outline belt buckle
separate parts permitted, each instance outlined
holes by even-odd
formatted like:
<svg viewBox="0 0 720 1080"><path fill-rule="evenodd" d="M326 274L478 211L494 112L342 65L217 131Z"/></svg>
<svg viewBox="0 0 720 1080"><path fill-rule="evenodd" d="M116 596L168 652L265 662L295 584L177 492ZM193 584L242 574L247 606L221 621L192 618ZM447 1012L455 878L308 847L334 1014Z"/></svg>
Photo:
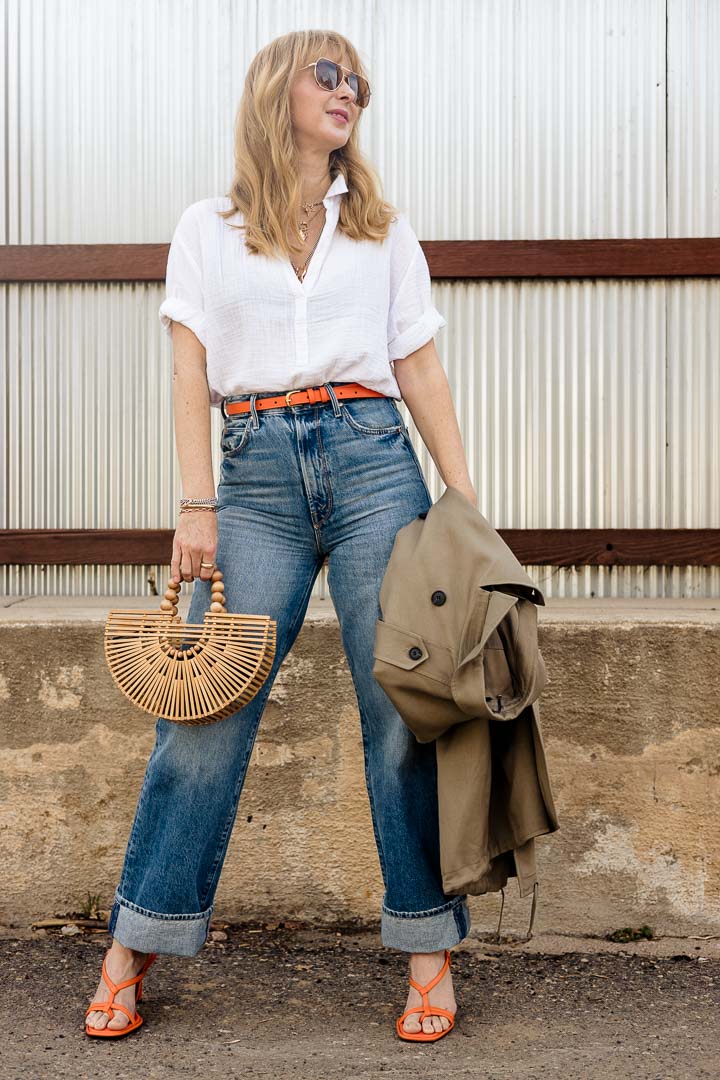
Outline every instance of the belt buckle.
<svg viewBox="0 0 720 1080"><path fill-rule="evenodd" d="M302 389L293 389L285 394L286 405L291 406L291 401L289 400L292 394L302 392Z"/></svg>

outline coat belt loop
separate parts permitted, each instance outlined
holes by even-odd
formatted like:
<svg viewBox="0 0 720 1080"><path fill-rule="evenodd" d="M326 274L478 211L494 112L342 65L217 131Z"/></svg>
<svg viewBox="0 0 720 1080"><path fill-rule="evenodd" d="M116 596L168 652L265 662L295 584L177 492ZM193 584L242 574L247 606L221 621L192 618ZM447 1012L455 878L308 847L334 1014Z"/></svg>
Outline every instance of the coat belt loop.
<svg viewBox="0 0 720 1080"><path fill-rule="evenodd" d="M500 916L496 933L496 939L499 944L500 938L500 928L501 924L505 898L504 890L501 886L502 901L501 902Z"/></svg>
<svg viewBox="0 0 720 1080"><path fill-rule="evenodd" d="M532 927L535 914L538 891L538 882L536 881L533 886L533 896L531 909L530 922L527 935L525 939L526 942L530 940L532 936Z"/></svg>

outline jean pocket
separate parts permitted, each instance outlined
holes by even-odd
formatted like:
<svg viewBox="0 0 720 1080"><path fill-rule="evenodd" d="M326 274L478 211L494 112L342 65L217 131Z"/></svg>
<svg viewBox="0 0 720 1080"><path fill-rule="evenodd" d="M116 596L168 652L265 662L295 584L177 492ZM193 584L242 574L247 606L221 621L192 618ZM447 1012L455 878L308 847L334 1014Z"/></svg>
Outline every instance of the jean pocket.
<svg viewBox="0 0 720 1080"><path fill-rule="evenodd" d="M230 458L239 455L247 444L252 426L252 413L245 415L231 416L226 419L221 435L220 446L223 458Z"/></svg>
<svg viewBox="0 0 720 1080"><path fill-rule="evenodd" d="M388 397L376 398L348 399L342 402L342 415L345 421L352 430L365 435L383 435L402 432L404 425L401 416L393 399Z"/></svg>

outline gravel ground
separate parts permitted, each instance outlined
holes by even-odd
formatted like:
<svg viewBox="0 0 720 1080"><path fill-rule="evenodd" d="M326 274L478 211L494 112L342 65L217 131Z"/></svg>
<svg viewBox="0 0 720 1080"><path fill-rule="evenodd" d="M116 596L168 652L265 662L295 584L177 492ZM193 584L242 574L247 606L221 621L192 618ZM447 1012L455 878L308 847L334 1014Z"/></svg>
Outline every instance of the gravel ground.
<svg viewBox="0 0 720 1080"><path fill-rule="evenodd" d="M147 975L140 1010L145 1022L139 1031L115 1042L88 1038L83 1031L83 1014L94 993L109 935L87 929L71 937L58 932L0 928L0 962L3 971L1 1077L6 1080L71 1078L77 1080L155 1080L186 1077L297 1080L375 1080L380 1077L436 1077L439 1069L450 1069L454 1080L507 1077L620 1080L720 1077L720 947L717 941L645 941L630 945L537 935L527 944L493 944L479 936L467 939L452 952L452 973L458 1005L456 1025L448 1037L425 1045L400 1041L393 1022L405 1007L407 956L381 946L379 932L335 927L316 929L283 923L224 926L196 957L160 956Z"/></svg>

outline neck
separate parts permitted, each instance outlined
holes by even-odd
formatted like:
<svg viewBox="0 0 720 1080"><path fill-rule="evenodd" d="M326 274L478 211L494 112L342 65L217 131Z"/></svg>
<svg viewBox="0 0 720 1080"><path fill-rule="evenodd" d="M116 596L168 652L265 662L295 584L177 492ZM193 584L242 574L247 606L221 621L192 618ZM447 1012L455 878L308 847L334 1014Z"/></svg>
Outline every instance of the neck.
<svg viewBox="0 0 720 1080"><path fill-rule="evenodd" d="M315 155L301 156L299 163L299 171L301 179L301 197L303 202L316 202L322 200L331 184L329 162L327 154L319 156Z"/></svg>

